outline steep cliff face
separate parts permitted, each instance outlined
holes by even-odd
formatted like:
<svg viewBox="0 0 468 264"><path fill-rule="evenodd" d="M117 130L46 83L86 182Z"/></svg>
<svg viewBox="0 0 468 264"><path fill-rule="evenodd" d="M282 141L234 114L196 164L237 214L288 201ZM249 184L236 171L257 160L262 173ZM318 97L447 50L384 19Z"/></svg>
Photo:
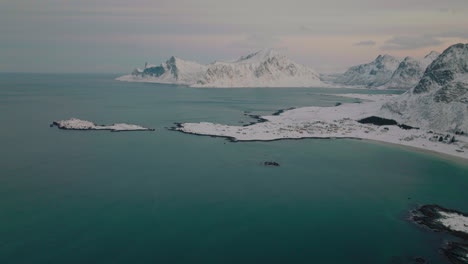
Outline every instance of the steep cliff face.
<svg viewBox="0 0 468 264"><path fill-rule="evenodd" d="M202 77L206 70L207 66L195 62L187 61L181 59L174 56L159 66L149 65L145 65L145 69L135 69L131 75L126 75L118 78L118 80L125 81L136 81L145 82L164 83L177 84L190 85L197 82Z"/></svg>
<svg viewBox="0 0 468 264"><path fill-rule="evenodd" d="M396 99L383 105L381 110L383 115L391 116L409 124L417 126L422 126L442 131L458 132L461 131L468 133L468 44L456 44L447 49L428 66L422 78L416 86Z"/></svg>

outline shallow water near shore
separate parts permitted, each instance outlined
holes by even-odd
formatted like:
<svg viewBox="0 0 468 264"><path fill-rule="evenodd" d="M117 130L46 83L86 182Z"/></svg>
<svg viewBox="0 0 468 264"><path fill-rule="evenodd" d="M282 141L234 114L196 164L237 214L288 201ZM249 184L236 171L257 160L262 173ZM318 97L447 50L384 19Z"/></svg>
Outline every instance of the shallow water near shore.
<svg viewBox="0 0 468 264"><path fill-rule="evenodd" d="M315 88L287 89L196 89L179 86L117 82L114 75L64 74L0 74L0 144L0 263L339 263L408 263L414 257L423 257L430 263L448 263L437 250L447 236L425 230L407 221L407 212L421 204L433 204L468 212L468 165L414 150L357 140L290 140L267 142L230 143L224 139L189 135L167 130L175 122L196 122L205 121L229 124L244 124L254 121L244 113L269 114L281 109L305 106L329 106L357 100L333 96L334 93L392 93L383 91ZM102 124L124 122L155 128L155 132L65 131L48 127L53 120L79 118ZM264 167L263 161L277 161L281 167Z"/></svg>

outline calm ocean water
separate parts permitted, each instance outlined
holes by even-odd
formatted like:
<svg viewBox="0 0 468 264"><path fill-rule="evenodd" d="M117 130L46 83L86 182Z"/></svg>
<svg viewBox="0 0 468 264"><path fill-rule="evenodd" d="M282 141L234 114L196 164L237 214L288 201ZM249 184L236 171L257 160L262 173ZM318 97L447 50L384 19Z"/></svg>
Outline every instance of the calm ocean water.
<svg viewBox="0 0 468 264"><path fill-rule="evenodd" d="M411 257L424 257L431 263L447 263L437 250L446 237L418 227L406 220L408 211L420 204L436 204L468 212L468 165L401 148L353 140L291 140L268 142L231 143L219 138L193 136L165 130L175 122L211 121L232 124L251 121L242 111L266 114L285 108L315 105L330 106L338 102L351 102L355 100L336 97L333 93L366 91L330 89L197 89L166 85L116 82L113 75L0 74L0 263L322 263L410 263ZM64 131L48 127L52 120L75 117L105 124L127 122L157 128L155 132ZM267 160L280 162L280 167L265 167L260 164Z"/></svg>

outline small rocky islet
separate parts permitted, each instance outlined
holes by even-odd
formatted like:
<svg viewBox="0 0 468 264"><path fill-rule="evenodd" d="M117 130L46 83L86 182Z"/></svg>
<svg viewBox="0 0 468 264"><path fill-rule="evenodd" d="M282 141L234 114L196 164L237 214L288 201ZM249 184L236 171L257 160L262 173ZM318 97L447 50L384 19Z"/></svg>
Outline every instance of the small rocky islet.
<svg viewBox="0 0 468 264"><path fill-rule="evenodd" d="M449 241L446 245L442 247L442 251L451 263L458 264L468 264L468 214L451 209L448 209L438 205L424 205L417 209L411 211L411 220L418 224L426 227L434 231L447 233L462 240L460 241Z"/></svg>
<svg viewBox="0 0 468 264"><path fill-rule="evenodd" d="M155 129L143 127L138 125L123 123L118 123L110 125L98 125L90 121L83 120L75 118L72 118L67 120L54 121L50 126L51 127L57 126L59 129L68 130L108 130L112 132L133 131L155 131Z"/></svg>

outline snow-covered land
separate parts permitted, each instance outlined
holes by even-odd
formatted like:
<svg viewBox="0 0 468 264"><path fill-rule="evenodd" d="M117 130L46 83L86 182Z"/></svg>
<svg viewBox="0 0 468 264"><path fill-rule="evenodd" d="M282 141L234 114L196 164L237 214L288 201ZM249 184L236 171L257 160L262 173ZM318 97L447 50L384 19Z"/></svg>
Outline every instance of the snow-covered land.
<svg viewBox="0 0 468 264"><path fill-rule="evenodd" d="M424 129L407 129L403 126L393 125L384 125L364 124L357 121L366 118L379 115L382 104L399 96L395 95L350 95L345 96L367 100L362 103L350 103L332 107L307 107L290 110L274 116L261 116L262 122L247 126L231 126L206 122L196 123L181 123L174 130L192 134L225 137L235 141L264 141L286 139L315 138L352 138L372 140L414 147L433 151L468 159L468 137L443 132L431 131Z"/></svg>
<svg viewBox="0 0 468 264"><path fill-rule="evenodd" d="M430 129L468 134L468 44L457 44L450 47L446 50L435 60L429 65L418 85L394 100L392 100L383 105L381 113L385 116L412 125L422 126Z"/></svg>
<svg viewBox="0 0 468 264"><path fill-rule="evenodd" d="M321 87L328 86L320 81L319 74L307 67L296 63L273 49L267 49L245 56L233 61L220 61L205 65L186 61L173 57L159 66L146 66L144 70L137 69L130 75L126 75L116 79L122 81L147 82L181 84L196 87L213 87L224 88L247 87Z"/></svg>
<svg viewBox="0 0 468 264"><path fill-rule="evenodd" d="M130 124L123 123L119 123L108 126L104 125L97 125L94 123L89 121L77 119L76 118L72 118L67 120L54 121L51 126L56 126L60 129L69 130L109 130L113 132L130 131L154 131L154 129L142 127L142 126Z"/></svg>

